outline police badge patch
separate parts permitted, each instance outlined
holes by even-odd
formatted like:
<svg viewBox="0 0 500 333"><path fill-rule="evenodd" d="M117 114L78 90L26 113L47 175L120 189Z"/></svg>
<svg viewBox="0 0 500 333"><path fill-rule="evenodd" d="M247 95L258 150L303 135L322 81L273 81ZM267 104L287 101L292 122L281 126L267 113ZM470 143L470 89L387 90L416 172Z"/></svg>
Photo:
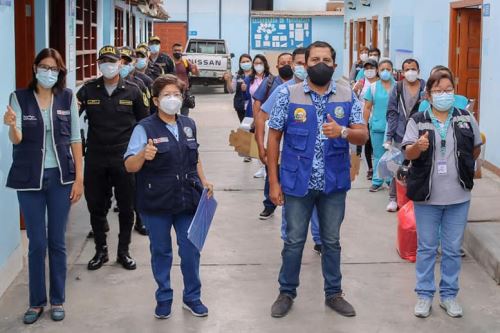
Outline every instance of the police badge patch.
<svg viewBox="0 0 500 333"><path fill-rule="evenodd" d="M187 138L192 138L193 136L193 132L191 128L189 127L184 127L184 129L183 129L185 134Z"/></svg>
<svg viewBox="0 0 500 333"><path fill-rule="evenodd" d="M307 121L307 114L305 109L301 108L297 108L294 112L294 118L295 122L299 122L304 123Z"/></svg>
<svg viewBox="0 0 500 333"><path fill-rule="evenodd" d="M344 118L345 114L344 109L342 106L339 106L335 108L334 113L336 118L340 119Z"/></svg>

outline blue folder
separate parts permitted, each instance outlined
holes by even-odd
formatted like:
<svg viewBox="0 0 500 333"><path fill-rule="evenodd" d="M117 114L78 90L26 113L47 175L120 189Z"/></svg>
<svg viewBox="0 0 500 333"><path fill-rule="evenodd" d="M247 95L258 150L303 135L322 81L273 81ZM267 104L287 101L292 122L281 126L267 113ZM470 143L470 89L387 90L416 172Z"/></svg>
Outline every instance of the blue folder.
<svg viewBox="0 0 500 333"><path fill-rule="evenodd" d="M216 211L217 206L217 202L212 195L211 199L207 197L208 189L204 189L200 199L200 201L190 226L188 230L188 238L199 251L201 252L208 234L209 230L211 224Z"/></svg>

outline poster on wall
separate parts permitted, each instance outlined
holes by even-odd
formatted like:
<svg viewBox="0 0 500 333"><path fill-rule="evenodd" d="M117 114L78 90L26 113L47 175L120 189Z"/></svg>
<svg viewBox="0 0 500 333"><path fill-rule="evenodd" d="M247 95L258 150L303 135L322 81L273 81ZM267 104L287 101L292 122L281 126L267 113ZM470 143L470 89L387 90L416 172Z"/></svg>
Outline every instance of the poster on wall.
<svg viewBox="0 0 500 333"><path fill-rule="evenodd" d="M275 17L271 18L265 17L253 17L251 20L251 31L252 49L293 49L299 47L307 47L312 41L312 22L311 18L293 18Z"/></svg>

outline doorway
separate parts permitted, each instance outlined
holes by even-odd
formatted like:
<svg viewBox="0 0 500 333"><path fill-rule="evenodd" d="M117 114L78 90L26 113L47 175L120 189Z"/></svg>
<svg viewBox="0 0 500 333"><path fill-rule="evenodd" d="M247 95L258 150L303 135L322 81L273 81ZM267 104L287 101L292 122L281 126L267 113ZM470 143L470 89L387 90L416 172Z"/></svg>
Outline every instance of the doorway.
<svg viewBox="0 0 500 333"><path fill-rule="evenodd" d="M66 15L65 14L65 1L57 0L51 0L49 4L49 47L56 49L60 53L63 60L66 64L66 37L65 39L66 32L64 27L66 27L65 20Z"/></svg>
<svg viewBox="0 0 500 333"><path fill-rule="evenodd" d="M34 60L35 54L34 23L34 0L21 0L17 1L14 1L15 21L15 34L16 74L16 88L26 88L31 81L32 77L32 65Z"/></svg>
<svg viewBox="0 0 500 333"><path fill-rule="evenodd" d="M371 24L372 22L371 31L371 47L374 48L378 48L378 16L374 16L372 19Z"/></svg>
<svg viewBox="0 0 500 333"><path fill-rule="evenodd" d="M357 34L357 53L359 56L360 49L365 46L367 46L366 39L366 20L362 20L364 21L359 21L357 27L358 27Z"/></svg>
<svg viewBox="0 0 500 333"><path fill-rule="evenodd" d="M473 110L475 117L479 122L480 114L480 80L481 58L482 20L482 12L481 8L482 0L472 1L459 1L451 4L450 29L451 33L450 40L450 48L449 65L456 77L456 93L467 97L476 101Z"/></svg>
<svg viewBox="0 0 500 333"><path fill-rule="evenodd" d="M353 29L354 31L354 24L352 19L349 24L349 69L351 69L353 64L353 59L354 53L353 55L354 34Z"/></svg>

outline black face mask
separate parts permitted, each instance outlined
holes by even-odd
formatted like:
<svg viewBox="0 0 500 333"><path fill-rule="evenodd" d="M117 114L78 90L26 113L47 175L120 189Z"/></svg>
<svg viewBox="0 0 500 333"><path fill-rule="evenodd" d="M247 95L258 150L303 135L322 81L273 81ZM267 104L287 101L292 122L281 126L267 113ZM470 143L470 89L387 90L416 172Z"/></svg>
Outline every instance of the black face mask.
<svg viewBox="0 0 500 333"><path fill-rule="evenodd" d="M292 69L290 65L286 65L278 69L280 77L286 80L288 80L292 78L294 74Z"/></svg>
<svg viewBox="0 0 500 333"><path fill-rule="evenodd" d="M182 55L182 53L178 52L174 52L173 55L174 58L177 59L181 59Z"/></svg>
<svg viewBox="0 0 500 333"><path fill-rule="evenodd" d="M308 67L307 72L310 79L312 83L318 86L324 86L328 84L329 84L332 79L332 76L334 72L334 68L333 66L329 66L322 62L310 67Z"/></svg>

